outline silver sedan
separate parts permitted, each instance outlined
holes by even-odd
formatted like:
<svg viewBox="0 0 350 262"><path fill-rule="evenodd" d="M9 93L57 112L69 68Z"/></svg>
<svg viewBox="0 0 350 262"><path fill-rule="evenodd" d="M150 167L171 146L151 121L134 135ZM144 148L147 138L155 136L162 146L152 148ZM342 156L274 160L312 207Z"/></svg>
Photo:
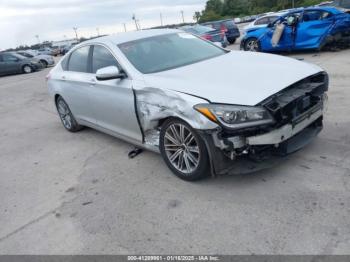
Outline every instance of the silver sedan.
<svg viewBox="0 0 350 262"><path fill-rule="evenodd" d="M68 131L75 132L80 131L85 125L129 142L140 148L160 152L169 168L180 178L191 181L210 175L224 174L242 160L254 163L264 161L273 156L282 156L295 152L310 142L322 130L324 104L328 87L328 75L319 67L281 56L226 50L193 35L176 30L148 30L105 37L85 42L72 49L55 67L47 77L49 92L52 96L63 125Z"/></svg>

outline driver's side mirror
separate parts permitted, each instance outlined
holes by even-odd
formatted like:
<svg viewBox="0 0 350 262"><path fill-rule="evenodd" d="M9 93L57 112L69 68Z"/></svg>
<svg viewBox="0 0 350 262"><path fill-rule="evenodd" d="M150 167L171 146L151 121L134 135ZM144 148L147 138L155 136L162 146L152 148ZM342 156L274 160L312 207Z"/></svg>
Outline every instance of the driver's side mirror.
<svg viewBox="0 0 350 262"><path fill-rule="evenodd" d="M115 79L122 79L126 77L126 75L123 71L119 70L119 68L115 66L110 66L102 68L96 71L96 79L100 81L103 81Z"/></svg>

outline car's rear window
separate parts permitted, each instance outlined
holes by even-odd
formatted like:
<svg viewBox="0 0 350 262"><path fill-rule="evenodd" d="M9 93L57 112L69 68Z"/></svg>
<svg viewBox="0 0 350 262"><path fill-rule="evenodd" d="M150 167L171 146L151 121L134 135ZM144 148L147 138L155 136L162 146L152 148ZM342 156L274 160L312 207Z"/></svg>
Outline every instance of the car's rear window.
<svg viewBox="0 0 350 262"><path fill-rule="evenodd" d="M219 56L225 54L227 51L197 37L187 33L173 33L171 34L162 35L119 44L118 46L123 53L136 69L145 74L159 72L168 70L188 65Z"/></svg>

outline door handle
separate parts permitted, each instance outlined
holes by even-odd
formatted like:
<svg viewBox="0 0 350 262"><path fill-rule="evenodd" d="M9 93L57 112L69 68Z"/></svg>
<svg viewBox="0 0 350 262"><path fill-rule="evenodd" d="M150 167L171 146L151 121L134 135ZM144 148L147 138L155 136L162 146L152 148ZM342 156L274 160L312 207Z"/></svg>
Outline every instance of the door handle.
<svg viewBox="0 0 350 262"><path fill-rule="evenodd" d="M64 81L66 81L66 77L64 76L63 76L60 78Z"/></svg>

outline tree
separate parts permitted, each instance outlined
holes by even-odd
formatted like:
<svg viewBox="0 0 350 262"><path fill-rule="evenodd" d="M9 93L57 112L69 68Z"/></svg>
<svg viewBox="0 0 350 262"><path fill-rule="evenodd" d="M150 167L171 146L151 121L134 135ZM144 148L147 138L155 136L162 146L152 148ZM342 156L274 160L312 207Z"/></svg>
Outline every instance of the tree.
<svg viewBox="0 0 350 262"><path fill-rule="evenodd" d="M200 18L199 23L202 23L210 21L218 20L222 18L222 16L211 10L205 12L203 12Z"/></svg>
<svg viewBox="0 0 350 262"><path fill-rule="evenodd" d="M208 0L206 4L205 9L200 13L196 12L194 17L196 21L202 22L221 19L227 17L239 17L249 15L255 15L264 13L269 12L273 12L285 9L292 8L293 2L295 3L295 7L305 7L317 4L325 0L259 0Z"/></svg>
<svg viewBox="0 0 350 262"><path fill-rule="evenodd" d="M196 11L193 18L195 18L193 19L197 21L197 23L198 23L201 17L201 13L198 11Z"/></svg>

